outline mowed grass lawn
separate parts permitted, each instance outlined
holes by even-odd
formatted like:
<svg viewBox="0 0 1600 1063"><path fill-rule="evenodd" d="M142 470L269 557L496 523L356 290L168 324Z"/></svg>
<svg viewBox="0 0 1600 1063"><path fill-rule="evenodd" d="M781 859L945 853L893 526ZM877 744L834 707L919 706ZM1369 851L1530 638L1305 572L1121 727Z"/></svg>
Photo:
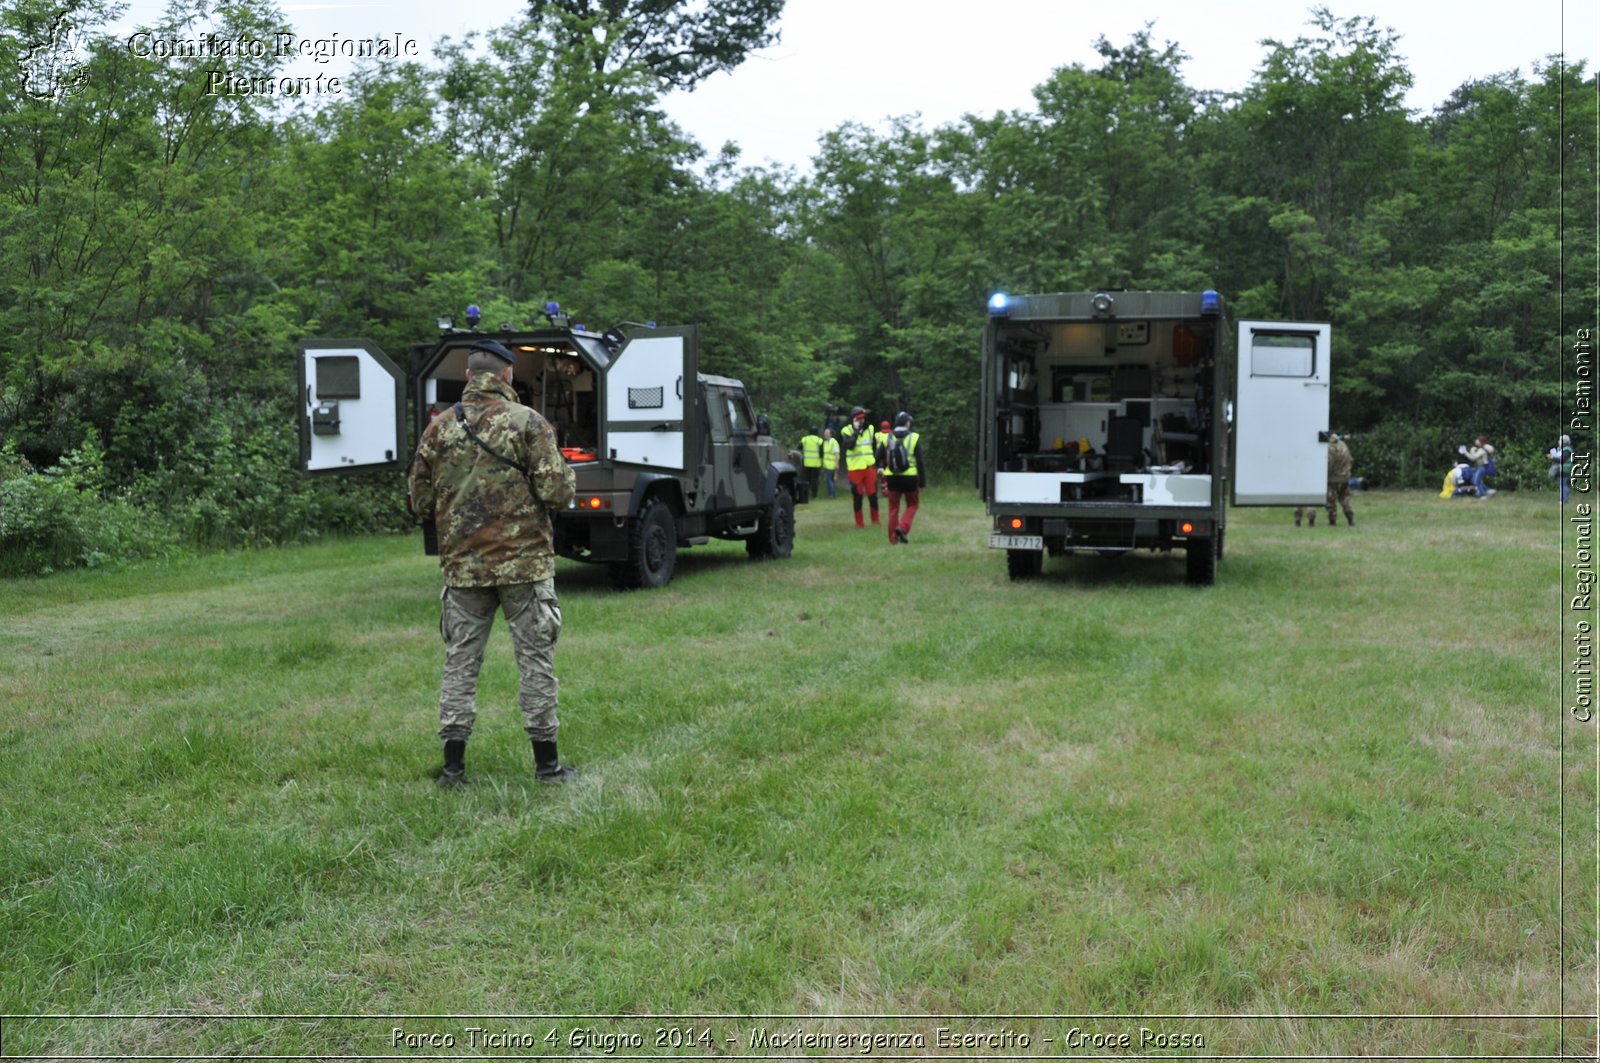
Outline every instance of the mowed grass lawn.
<svg viewBox="0 0 1600 1063"><path fill-rule="evenodd" d="M482 680L465 793L437 790L438 572L416 537L370 538L1 585L0 1014L168 1015L168 1019L7 1019L3 1054L427 1054L358 1015L785 1015L772 1029L936 1037L936 1029L1028 1032L1032 1054L1069 1054L1067 1035L1187 1034L1189 1055L1593 1054L1594 1022L1556 1019L1594 1006L1594 738L1562 712L1560 509L1549 494L1447 502L1419 492L1357 495L1359 527L1294 529L1286 510L1233 511L1217 587L1188 588L1181 555L1051 559L1040 581L1011 585L971 491L930 491L908 548L851 527L847 500L801 506L794 558L755 564L733 543L687 550L667 591L615 594L601 569L561 563L562 753L585 773L569 787L537 787L517 711L509 640L498 624ZM484 1028L553 1031L654 1029L655 1021L498 1019ZM405 1031L453 1032L464 1055L463 1021L411 1019ZM748 1021L725 1020L745 1041L718 1040L717 1053L751 1052ZM336 1020L193 1018L332 1014Z"/></svg>

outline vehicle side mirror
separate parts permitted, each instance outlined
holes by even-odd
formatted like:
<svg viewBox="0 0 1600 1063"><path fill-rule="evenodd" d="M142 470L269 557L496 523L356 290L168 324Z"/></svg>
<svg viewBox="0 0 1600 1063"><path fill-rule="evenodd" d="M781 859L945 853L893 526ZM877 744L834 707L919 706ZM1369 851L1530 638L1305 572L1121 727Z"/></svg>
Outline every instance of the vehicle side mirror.
<svg viewBox="0 0 1600 1063"><path fill-rule="evenodd" d="M767 437L771 435L771 424L768 415L759 415L756 419L756 431L759 436Z"/></svg>

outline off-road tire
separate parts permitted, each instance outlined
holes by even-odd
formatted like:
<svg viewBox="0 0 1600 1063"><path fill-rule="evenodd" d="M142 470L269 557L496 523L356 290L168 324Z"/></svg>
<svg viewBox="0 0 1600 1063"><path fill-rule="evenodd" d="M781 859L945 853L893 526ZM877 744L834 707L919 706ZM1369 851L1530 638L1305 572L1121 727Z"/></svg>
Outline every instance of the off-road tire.
<svg viewBox="0 0 1600 1063"><path fill-rule="evenodd" d="M745 542L747 553L752 559L780 559L791 557L794 541L794 504L789 489L779 485L772 503L761 519L757 532Z"/></svg>
<svg viewBox="0 0 1600 1063"><path fill-rule="evenodd" d="M1216 583L1217 553L1217 541L1211 537L1203 539L1189 540L1186 549L1186 583L1196 586L1210 586Z"/></svg>
<svg viewBox="0 0 1600 1063"><path fill-rule="evenodd" d="M1008 577L1013 581L1022 581L1039 577L1042 571L1044 555L1042 551L1020 550L1006 550L1006 557Z"/></svg>
<svg viewBox="0 0 1600 1063"><path fill-rule="evenodd" d="M630 523L628 559L612 566L611 573L614 584L621 589L656 589L666 586L672 580L676 559L676 533L675 520L670 506L660 498L652 496L644 501L637 517Z"/></svg>

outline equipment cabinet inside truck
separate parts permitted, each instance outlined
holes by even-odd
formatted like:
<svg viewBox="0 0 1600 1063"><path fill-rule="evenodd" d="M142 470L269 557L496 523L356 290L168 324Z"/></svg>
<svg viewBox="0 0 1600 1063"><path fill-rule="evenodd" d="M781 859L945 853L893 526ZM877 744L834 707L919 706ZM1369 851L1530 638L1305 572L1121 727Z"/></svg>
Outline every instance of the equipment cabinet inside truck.
<svg viewBox="0 0 1600 1063"><path fill-rule="evenodd" d="M594 460L602 438L596 366L603 369L610 357L598 338L553 331L547 335L529 334L505 337L505 342L518 355L511 384L521 402L542 414L556 432L558 443L569 461ZM480 336L464 335L457 341L447 336L444 343L420 348L417 357L427 359L421 374L421 421L417 426L419 437L428 420L461 399L467 377L466 363L469 346Z"/></svg>
<svg viewBox="0 0 1600 1063"><path fill-rule="evenodd" d="M1107 502L1154 505L1209 500L1219 454L1214 433L1218 321L1192 318L1109 318L1104 321L1023 319L994 321L993 393L995 397L995 502Z"/></svg>

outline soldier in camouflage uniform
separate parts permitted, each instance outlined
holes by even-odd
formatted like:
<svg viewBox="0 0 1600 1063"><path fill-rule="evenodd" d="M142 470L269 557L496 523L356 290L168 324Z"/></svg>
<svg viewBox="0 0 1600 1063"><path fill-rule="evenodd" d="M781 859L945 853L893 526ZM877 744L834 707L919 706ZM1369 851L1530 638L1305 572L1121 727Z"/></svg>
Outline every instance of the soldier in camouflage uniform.
<svg viewBox="0 0 1600 1063"><path fill-rule="evenodd" d="M1328 514L1328 526L1335 526L1338 509L1341 505L1348 525L1354 526L1354 518L1350 500L1349 481L1353 471L1353 458L1343 438L1331 432L1327 460L1327 483L1325 503ZM1296 527L1301 525L1303 515L1308 514L1310 526L1315 526L1316 510L1314 506L1306 507L1297 506L1294 511L1294 523Z"/></svg>
<svg viewBox="0 0 1600 1063"><path fill-rule="evenodd" d="M553 528L548 508L566 506L574 498L574 473L559 451L553 430L541 415L518 402L511 383L515 354L495 340L473 343L468 359L469 381L460 402L433 419L422 436L409 476L412 511L436 522L443 579L440 629L447 649L439 711L445 760L439 783L447 788L465 784L464 751L474 723L476 683L496 609L505 613L521 675L519 703L535 756L539 781L564 782L577 771L560 763L557 751L557 683L552 654L561 628L561 611L554 587Z"/></svg>
<svg viewBox="0 0 1600 1063"><path fill-rule="evenodd" d="M1328 479L1326 499L1329 526L1336 525L1338 508L1342 507L1348 525L1354 526L1354 517L1350 499L1349 481L1353 470L1353 458L1347 445L1341 436L1331 433L1328 454Z"/></svg>

